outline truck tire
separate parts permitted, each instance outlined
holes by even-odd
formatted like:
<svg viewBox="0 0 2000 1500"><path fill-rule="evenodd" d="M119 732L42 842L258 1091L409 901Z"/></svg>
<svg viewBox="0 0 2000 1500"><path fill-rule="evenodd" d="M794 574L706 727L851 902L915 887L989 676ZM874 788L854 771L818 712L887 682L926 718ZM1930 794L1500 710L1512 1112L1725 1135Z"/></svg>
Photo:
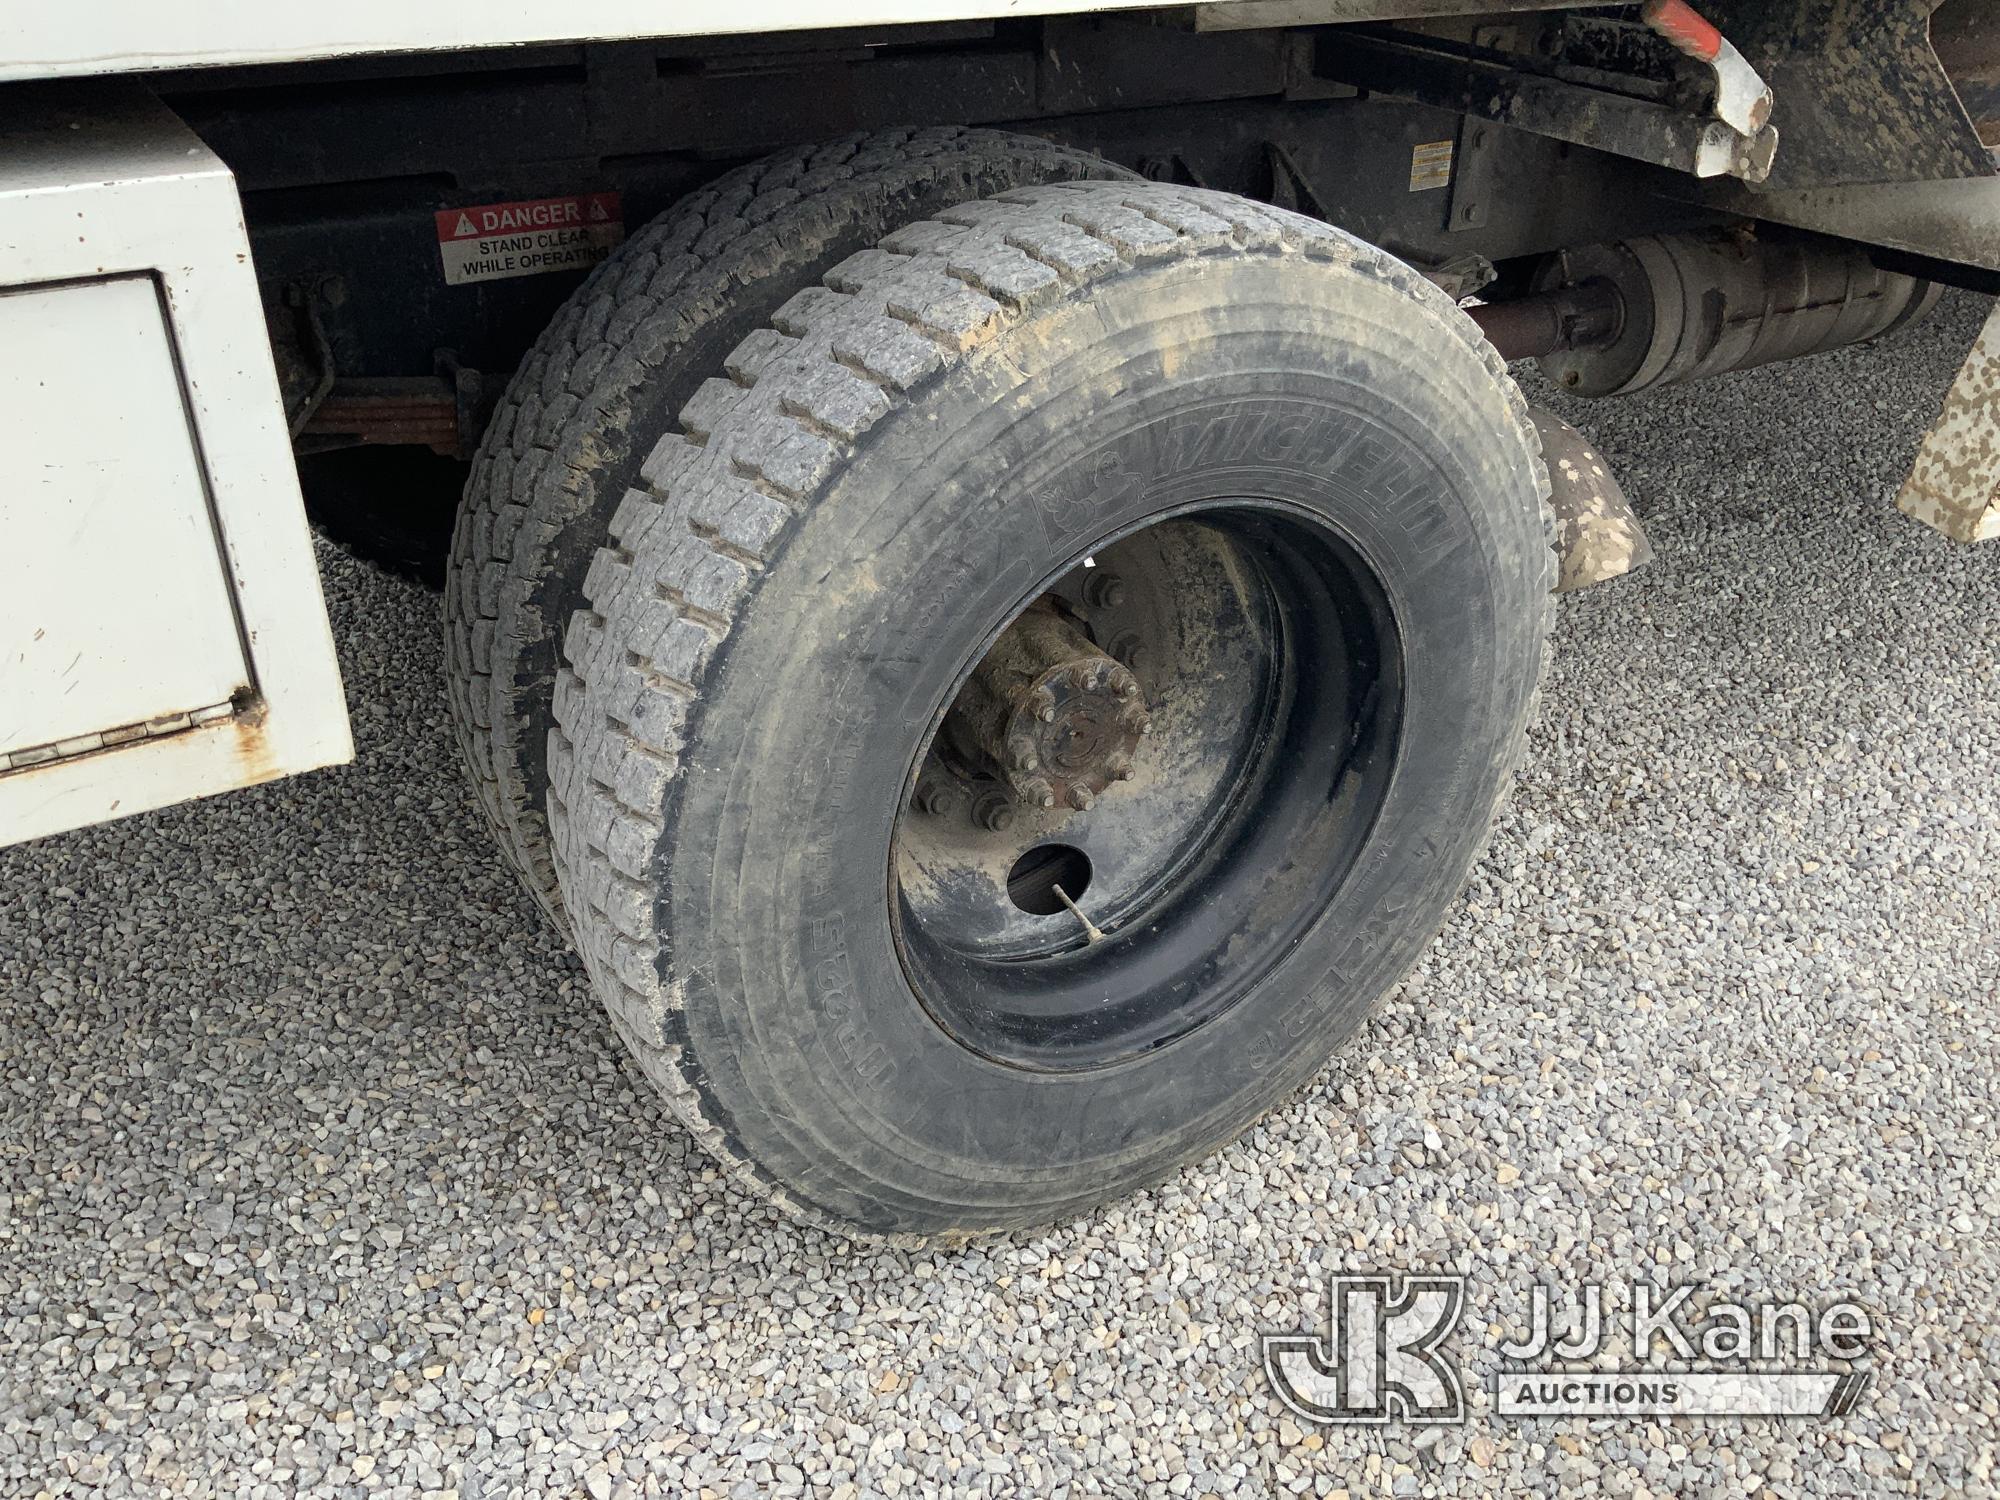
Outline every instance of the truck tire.
<svg viewBox="0 0 2000 1500"><path fill-rule="evenodd" d="M905 227L833 269L729 355L653 447L589 571L556 689L549 806L557 867L578 947L615 1027L682 1120L745 1183L808 1222L893 1241L948 1239L1044 1224L1142 1187L1221 1147L1309 1078L1429 942L1480 847L1525 741L1552 607L1547 480L1519 393L1467 317L1403 265L1323 223L1214 192L1153 184L1075 185L1018 190Z"/></svg>
<svg viewBox="0 0 2000 1500"><path fill-rule="evenodd" d="M447 679L461 748L477 792L506 854L559 928L565 926L548 847L545 813L546 749L560 638L612 513L671 417L731 350L799 288L902 223L1016 186L1082 178L1129 179L1134 175L1099 157L1031 137L981 129L941 128L860 135L782 153L727 173L650 224L591 274L546 329L511 382L481 443L454 531L445 606Z"/></svg>

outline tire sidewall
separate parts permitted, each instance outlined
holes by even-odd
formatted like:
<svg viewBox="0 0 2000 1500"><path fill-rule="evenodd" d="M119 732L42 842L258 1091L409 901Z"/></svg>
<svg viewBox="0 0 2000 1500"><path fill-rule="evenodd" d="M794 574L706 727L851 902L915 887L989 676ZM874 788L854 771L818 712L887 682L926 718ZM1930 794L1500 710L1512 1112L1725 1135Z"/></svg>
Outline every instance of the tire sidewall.
<svg viewBox="0 0 2000 1500"><path fill-rule="evenodd" d="M664 986L681 1002L666 1026L723 1131L797 1200L881 1232L1002 1227L1039 1222L1146 1182L1222 1143L1309 1076L1429 941L1481 842L1512 764L1540 665L1547 561L1535 475L1503 388L1457 328L1395 278L1278 254L1230 254L1124 273L1021 320L877 424L803 520L709 670L656 870ZM1204 494L1276 500L1327 522L1364 558L1389 596L1401 637L1404 715L1389 792L1353 870L1304 940L1244 999L1190 1034L1142 1058L1076 1074L1037 1073L983 1059L945 1033L910 988L892 940L888 844L917 750L962 671L1045 581L1098 545Z"/></svg>

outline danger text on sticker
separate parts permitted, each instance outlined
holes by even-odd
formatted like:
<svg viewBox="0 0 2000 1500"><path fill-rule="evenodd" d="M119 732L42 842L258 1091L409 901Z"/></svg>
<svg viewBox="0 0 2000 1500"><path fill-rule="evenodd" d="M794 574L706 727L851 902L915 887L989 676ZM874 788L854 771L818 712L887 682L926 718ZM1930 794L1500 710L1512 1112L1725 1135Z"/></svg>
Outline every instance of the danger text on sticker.
<svg viewBox="0 0 2000 1500"><path fill-rule="evenodd" d="M435 217L445 281L453 285L553 272L586 270L606 258L625 237L620 200L617 193L595 193L563 197L467 206L437 211Z"/></svg>

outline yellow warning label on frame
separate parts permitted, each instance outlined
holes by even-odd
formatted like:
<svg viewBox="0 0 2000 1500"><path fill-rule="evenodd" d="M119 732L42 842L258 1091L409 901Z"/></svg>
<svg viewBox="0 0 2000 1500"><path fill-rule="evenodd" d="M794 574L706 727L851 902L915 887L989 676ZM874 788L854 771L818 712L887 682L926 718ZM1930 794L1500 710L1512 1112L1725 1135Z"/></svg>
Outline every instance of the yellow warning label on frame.
<svg viewBox="0 0 2000 1500"><path fill-rule="evenodd" d="M1415 144L1412 150L1409 184L1409 192L1415 192L1447 186L1451 179L1454 145L1451 140Z"/></svg>

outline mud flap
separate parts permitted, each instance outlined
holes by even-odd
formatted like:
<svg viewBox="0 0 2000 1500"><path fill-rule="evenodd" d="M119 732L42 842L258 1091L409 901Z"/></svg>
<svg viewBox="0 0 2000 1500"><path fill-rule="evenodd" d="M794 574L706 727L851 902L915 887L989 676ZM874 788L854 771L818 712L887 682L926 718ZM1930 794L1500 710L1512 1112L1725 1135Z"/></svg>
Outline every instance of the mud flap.
<svg viewBox="0 0 2000 1500"><path fill-rule="evenodd" d="M1557 519L1560 563L1555 592L1570 592L1616 578L1652 560L1653 550L1610 466L1581 432L1542 408L1529 409L1541 445L1551 484L1550 505Z"/></svg>
<svg viewBox="0 0 2000 1500"><path fill-rule="evenodd" d="M1995 307L1947 396L1938 420L1923 441L1896 502L1899 510L1961 542L1979 542L2000 537L2000 307Z"/></svg>

